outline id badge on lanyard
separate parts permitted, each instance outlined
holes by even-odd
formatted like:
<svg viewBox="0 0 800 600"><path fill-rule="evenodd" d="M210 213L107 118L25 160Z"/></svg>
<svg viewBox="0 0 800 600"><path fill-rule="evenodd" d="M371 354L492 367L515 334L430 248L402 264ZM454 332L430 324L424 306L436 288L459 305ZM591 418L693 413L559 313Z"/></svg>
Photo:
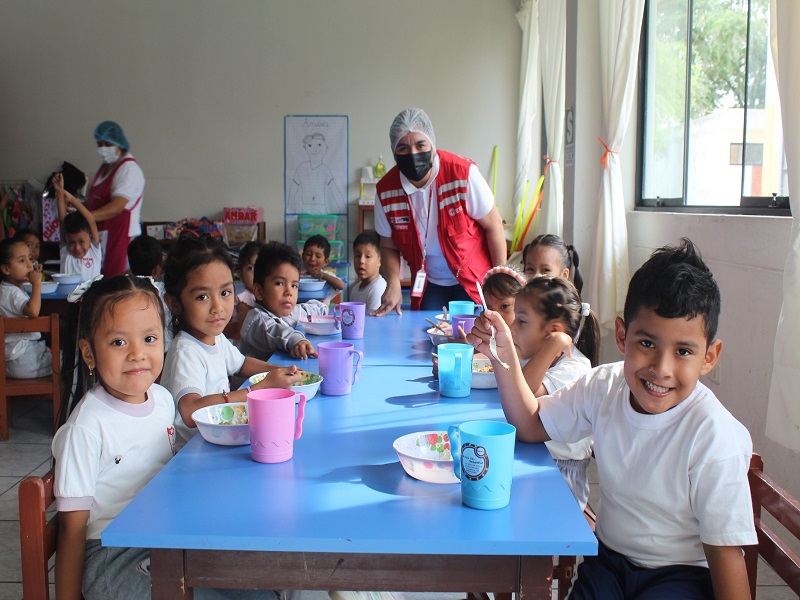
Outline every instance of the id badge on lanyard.
<svg viewBox="0 0 800 600"><path fill-rule="evenodd" d="M425 242L420 238L420 243L422 247L422 266L416 273L410 294L413 298L420 298L423 296L426 285L427 274L425 269L426 261L426 256L427 238L430 227L430 203L433 202L433 198L431 197L428 204L428 213L426 221L426 227Z"/></svg>

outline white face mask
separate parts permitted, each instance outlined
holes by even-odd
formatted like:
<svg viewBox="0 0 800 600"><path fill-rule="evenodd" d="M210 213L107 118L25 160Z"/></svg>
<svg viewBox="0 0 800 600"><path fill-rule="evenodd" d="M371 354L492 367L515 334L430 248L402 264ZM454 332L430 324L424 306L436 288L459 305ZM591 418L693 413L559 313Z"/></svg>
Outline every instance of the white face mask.
<svg viewBox="0 0 800 600"><path fill-rule="evenodd" d="M112 164L116 162L118 158L117 149L115 146L101 146L97 148L97 152L103 162L107 164Z"/></svg>

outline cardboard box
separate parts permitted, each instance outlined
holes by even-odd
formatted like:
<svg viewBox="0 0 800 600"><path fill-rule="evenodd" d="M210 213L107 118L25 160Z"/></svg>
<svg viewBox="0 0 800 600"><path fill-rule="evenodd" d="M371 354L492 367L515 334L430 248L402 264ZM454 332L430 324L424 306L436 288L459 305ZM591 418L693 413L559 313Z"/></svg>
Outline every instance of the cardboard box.
<svg viewBox="0 0 800 600"><path fill-rule="evenodd" d="M223 222L233 224L255 224L263 220L263 207L249 206L247 207L224 207L223 214Z"/></svg>

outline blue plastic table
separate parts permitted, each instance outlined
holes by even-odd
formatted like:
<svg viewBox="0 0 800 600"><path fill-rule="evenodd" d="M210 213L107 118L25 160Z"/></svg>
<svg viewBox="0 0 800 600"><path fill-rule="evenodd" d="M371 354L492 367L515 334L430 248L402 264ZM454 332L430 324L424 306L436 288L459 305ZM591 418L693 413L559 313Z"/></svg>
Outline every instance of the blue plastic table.
<svg viewBox="0 0 800 600"><path fill-rule="evenodd" d="M222 447L205 442L198 434L101 534L104 545L151 548L152 598L191 598L191 587L249 587L274 589L404 590L408 591L517 592L528 598L549 598L553 555L594 555L598 543L544 445L516 443L511 505L501 510L481 511L462 506L459 486L424 483L405 475L391 443L405 433L435 429L473 419L504 419L496 390L474 390L469 397L458 399L441 397L428 366L365 366L350 395L338 397L318 395L307 403L302 438L296 441L293 460L272 466L251 461L248 447ZM411 331L420 327L411 312L401 319Z"/></svg>
<svg viewBox="0 0 800 600"><path fill-rule="evenodd" d="M427 366L430 370L434 347L425 331L431 326L425 321L426 317L433 320L438 311L404 311L401 316L393 312L382 317L366 317L364 338L357 340L341 340L341 332L330 336L322 336L306 335L315 347L321 342L330 341L345 341L353 343L355 348L364 352L364 365L375 366ZM318 372L316 359L301 361L291 358L287 353L277 352L268 359L271 363L287 366L294 364L311 371Z"/></svg>

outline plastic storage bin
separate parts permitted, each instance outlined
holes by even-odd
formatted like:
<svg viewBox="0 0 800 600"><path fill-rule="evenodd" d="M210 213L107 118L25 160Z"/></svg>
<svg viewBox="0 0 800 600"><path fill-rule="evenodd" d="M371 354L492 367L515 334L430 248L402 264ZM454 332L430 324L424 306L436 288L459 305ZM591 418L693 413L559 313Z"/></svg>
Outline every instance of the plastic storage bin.
<svg viewBox="0 0 800 600"><path fill-rule="evenodd" d="M330 240L331 250L329 258L329 261L334 262L342 260L344 257L344 242L340 240ZM302 256L305 240L297 240L296 245L297 250Z"/></svg>
<svg viewBox="0 0 800 600"><path fill-rule="evenodd" d="M304 240L314 235L323 235L329 240L334 240L339 230L338 219L338 215L332 214L300 214L297 218L297 228L299 239Z"/></svg>

